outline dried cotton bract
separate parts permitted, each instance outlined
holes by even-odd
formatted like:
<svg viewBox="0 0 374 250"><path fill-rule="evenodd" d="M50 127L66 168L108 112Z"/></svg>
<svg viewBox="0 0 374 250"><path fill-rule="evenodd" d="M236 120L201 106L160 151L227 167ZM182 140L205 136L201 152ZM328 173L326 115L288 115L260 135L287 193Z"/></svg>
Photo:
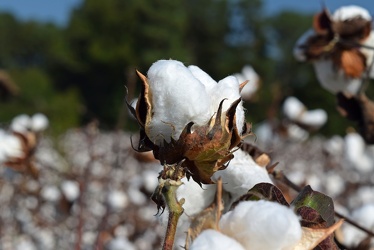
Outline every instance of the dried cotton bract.
<svg viewBox="0 0 374 250"><path fill-rule="evenodd" d="M180 164L186 171L187 177L192 177L197 183L212 183L210 178L215 171L225 168L224 164L233 157L232 151L251 130L244 120L244 111L240 97L240 85L236 78L232 76L227 77L217 83L207 74L196 66L185 67L181 62L173 60L159 60L150 67L147 78L138 71L138 75L142 81L142 90L135 108L130 105L127 106L136 118L140 126L140 137L138 151L148 151L152 150L156 158L163 164Z"/></svg>

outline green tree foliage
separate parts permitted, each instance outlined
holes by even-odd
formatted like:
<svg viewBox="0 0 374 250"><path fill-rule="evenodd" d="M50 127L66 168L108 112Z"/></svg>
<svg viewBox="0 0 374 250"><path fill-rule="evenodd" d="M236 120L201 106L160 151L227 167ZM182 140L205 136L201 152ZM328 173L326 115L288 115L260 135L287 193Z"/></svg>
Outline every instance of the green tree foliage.
<svg viewBox="0 0 374 250"><path fill-rule="evenodd" d="M0 99L0 121L5 122L9 122L16 115L24 113L32 115L37 112L44 112L49 118L53 126L52 131L57 133L62 132L69 127L78 125L80 112L79 105L79 93L73 88L66 89L62 91L55 86L51 72L55 66L69 60L67 51L62 34L61 29L51 24L43 24L35 22L20 22L12 16L8 14L0 14L0 68L8 71L13 80L18 86L19 92L17 96L5 102Z"/></svg>
<svg viewBox="0 0 374 250"><path fill-rule="evenodd" d="M322 108L328 110L330 123L324 128L326 133L342 132L347 125L336 111L334 97L319 86L311 65L299 63L293 58L292 49L298 37L311 26L312 16L293 12L283 12L266 18L263 13L261 0L248 1L244 0L104 0L83 0L71 14L68 26L64 28L49 24L33 22L21 22L8 14L0 14L0 68L8 69L21 88L20 96L1 106L0 118L4 120L18 113L37 111L44 111L57 120L65 116L68 117L59 123L66 127L97 119L107 128L115 128L123 111L123 102L127 85L130 99L137 91L134 86L137 80L134 74L135 68L144 73L158 59L176 59L188 64L198 65L217 80L240 71L245 64L251 64L262 78L261 88L256 99L246 104L248 119L254 124L270 117L278 117L282 100L289 95L294 95L311 108ZM335 126L335 120L339 120L340 127Z"/></svg>

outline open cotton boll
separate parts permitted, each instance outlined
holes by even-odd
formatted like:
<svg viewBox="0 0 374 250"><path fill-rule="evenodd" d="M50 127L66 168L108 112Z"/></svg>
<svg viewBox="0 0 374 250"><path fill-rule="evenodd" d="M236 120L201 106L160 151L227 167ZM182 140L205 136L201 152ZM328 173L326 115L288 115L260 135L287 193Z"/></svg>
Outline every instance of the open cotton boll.
<svg viewBox="0 0 374 250"><path fill-rule="evenodd" d="M336 70L333 65L333 62L330 60L319 60L313 62L313 66L314 66L317 77L322 87L334 94L341 92L347 92L353 94L357 93L361 85L361 78L353 78L347 77L341 69Z"/></svg>
<svg viewBox="0 0 374 250"><path fill-rule="evenodd" d="M77 199L78 198L80 193L79 186L78 182L66 180L61 185L62 192L65 196L68 201L73 201Z"/></svg>
<svg viewBox="0 0 374 250"><path fill-rule="evenodd" d="M126 207L128 204L129 203L127 195L123 192L119 190L114 190L110 191L107 198L109 200L107 200L110 207L115 210L120 210Z"/></svg>
<svg viewBox="0 0 374 250"><path fill-rule="evenodd" d="M218 250L245 250L245 249L242 245L232 238L229 237L217 231L210 229L203 231L192 243L189 249L192 250L207 250L211 249Z"/></svg>
<svg viewBox="0 0 374 250"><path fill-rule="evenodd" d="M214 79L213 79L205 72L198 67L194 65L189 65L188 68L196 79L197 79L205 86L206 90L208 93L211 92L212 89L216 87L217 83Z"/></svg>
<svg viewBox="0 0 374 250"><path fill-rule="evenodd" d="M351 163L354 168L361 172L367 173L372 171L374 166L374 161L371 156L366 153L366 145L362 137L357 133L350 133L345 136L345 156L347 160Z"/></svg>
<svg viewBox="0 0 374 250"><path fill-rule="evenodd" d="M29 116L25 114L21 114L23 115L19 115L13 118L10 126L11 130L15 132L22 133L28 132L31 127L32 123L30 116Z"/></svg>
<svg viewBox="0 0 374 250"><path fill-rule="evenodd" d="M315 109L317 110L312 110L304 112L300 118L300 122L306 125L313 127L318 128L322 126L326 123L327 119L327 114L324 110L320 109Z"/></svg>
<svg viewBox="0 0 374 250"><path fill-rule="evenodd" d="M2 130L0 130L0 162L3 162L8 160L11 158L20 158L22 157L24 153L23 151L21 139L15 135L9 134Z"/></svg>
<svg viewBox="0 0 374 250"><path fill-rule="evenodd" d="M283 106L283 112L287 118L294 121L298 120L303 112L307 109L306 108L303 103L296 98L296 97L291 96L285 99Z"/></svg>
<svg viewBox="0 0 374 250"><path fill-rule="evenodd" d="M152 65L148 72L149 87L152 94L152 106L154 114L149 126L149 135L150 140L157 144L162 144L164 140L169 143L172 137L177 140L185 126L191 121L199 125L205 125L212 115L209 111L210 104L210 100L209 96L205 90L205 86L197 79L194 76L188 68L184 66L181 62L173 60L159 60Z"/></svg>
<svg viewBox="0 0 374 250"><path fill-rule="evenodd" d="M260 166L256 164L250 155L240 149L234 152L234 158L230 161L228 166L226 169L215 172L211 179L216 182L221 176L223 185L223 189L228 192L232 195L234 200L238 197L246 193L250 189L257 184L262 182L271 183L272 182L267 172L266 168Z"/></svg>
<svg viewBox="0 0 374 250"><path fill-rule="evenodd" d="M371 231L374 229L374 204L370 203L358 208L358 209L354 210L352 213L351 219L363 227L366 228ZM363 240L367 237L367 234L355 227L345 223L346 224L342 227L344 244L348 246L356 246Z"/></svg>
<svg viewBox="0 0 374 250"><path fill-rule="evenodd" d="M31 118L31 130L35 132L39 132L43 131L48 127L49 123L48 119L44 114L38 113L36 114L34 114Z"/></svg>
<svg viewBox="0 0 374 250"><path fill-rule="evenodd" d="M257 91L260 79L258 75L253 68L249 65L245 65L243 68L241 73L234 74L234 75L237 79L239 83L240 84L248 80L249 81L244 87L240 93L243 99L248 100L252 97L255 92Z"/></svg>
<svg viewBox="0 0 374 250"><path fill-rule="evenodd" d="M214 88L212 93L210 93L212 97L212 102L211 109L215 113L218 109L219 105L222 100L227 99L223 103L222 110L227 111L233 102L237 100L241 97L239 91L239 83L237 79L233 76L229 76L219 81L215 88ZM242 133L242 129L245 121L245 117L244 108L241 101L236 109L236 122L239 133Z"/></svg>
<svg viewBox="0 0 374 250"><path fill-rule="evenodd" d="M201 188L192 178L188 181L185 176L182 180L183 184L177 189L177 195L178 201L184 197L185 201L183 205L185 215L192 216L200 212L207 207L213 202L215 195L216 189L216 185L212 184L208 185L204 185L203 184Z"/></svg>
<svg viewBox="0 0 374 250"><path fill-rule="evenodd" d="M332 18L335 21L345 21L360 17L368 21L372 21L370 20L372 19L370 13L365 9L359 6L353 5L349 5L347 6L343 6L339 8L333 13Z"/></svg>
<svg viewBox="0 0 374 250"><path fill-rule="evenodd" d="M304 141L308 139L309 135L309 133L304 129L297 125L293 124L288 124L287 127L287 134L289 139L293 141Z"/></svg>
<svg viewBox="0 0 374 250"><path fill-rule="evenodd" d="M292 249L292 247L298 243L301 238L302 232L298 218L292 209L274 202L262 200L258 201L244 201L239 203L234 210L230 211L223 215L219 223L221 232L235 239L247 250L271 249L274 250Z"/></svg>
<svg viewBox="0 0 374 250"><path fill-rule="evenodd" d="M313 29L309 29L298 39L293 49L293 54L296 60L301 61L305 61L307 60L304 49L300 46L304 45L309 38L311 36L315 34L315 32Z"/></svg>

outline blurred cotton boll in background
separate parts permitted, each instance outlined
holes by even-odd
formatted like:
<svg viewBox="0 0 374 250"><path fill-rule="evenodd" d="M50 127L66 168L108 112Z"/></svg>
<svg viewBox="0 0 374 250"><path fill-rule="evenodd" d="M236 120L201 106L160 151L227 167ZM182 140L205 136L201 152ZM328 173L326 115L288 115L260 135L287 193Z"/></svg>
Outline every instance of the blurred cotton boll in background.
<svg viewBox="0 0 374 250"><path fill-rule="evenodd" d="M351 216L350 216L355 222L372 231L374 228L374 203L370 203L358 208L353 211ZM365 233L353 226L348 224L347 224L343 226L343 238L344 244L351 247L356 246L363 240L367 237L366 233ZM371 245L373 248L373 241L371 240L372 244Z"/></svg>
<svg viewBox="0 0 374 250"><path fill-rule="evenodd" d="M324 110L320 109L312 110L307 110L304 104L295 97L292 96L285 99L283 106L283 112L287 118L293 122L309 127L312 129L318 129L326 123L327 119L327 114Z"/></svg>
<svg viewBox="0 0 374 250"><path fill-rule="evenodd" d="M36 133L44 131L48 127L49 123L48 119L44 114L38 113L31 116L31 117L25 114L19 115L14 118L13 119L10 126L10 129L15 132L23 134L29 132L34 132Z"/></svg>
<svg viewBox="0 0 374 250"><path fill-rule="evenodd" d="M234 74L240 84L248 80L248 82L241 91L240 95L244 99L242 100L248 101L252 99L254 94L255 94L259 87L260 82L260 78L256 71L254 70L252 66L248 65L245 65L242 69L241 73L238 73Z"/></svg>
<svg viewBox="0 0 374 250"><path fill-rule="evenodd" d="M360 88L362 83L361 78L367 76L374 77L374 69L367 68L373 63L374 51L364 46L374 47L374 33L371 29L372 18L367 10L358 6L350 5L340 7L331 15L326 9L314 16L313 28L305 32L297 41L293 52L296 59L300 61L309 61L313 64L318 80L323 88L334 94L341 92L347 92L352 94L356 94ZM361 48L357 43L364 45Z"/></svg>
<svg viewBox="0 0 374 250"><path fill-rule="evenodd" d="M292 209L274 202L261 200L259 201L245 201L241 202L232 210L223 215L219 224L222 233L233 238L241 244L246 250L271 249L291 249L301 240L302 230L298 218Z"/></svg>
<svg viewBox="0 0 374 250"><path fill-rule="evenodd" d="M24 154L22 143L21 139L17 136L10 134L5 131L0 129L0 163L7 161L14 158L22 158Z"/></svg>

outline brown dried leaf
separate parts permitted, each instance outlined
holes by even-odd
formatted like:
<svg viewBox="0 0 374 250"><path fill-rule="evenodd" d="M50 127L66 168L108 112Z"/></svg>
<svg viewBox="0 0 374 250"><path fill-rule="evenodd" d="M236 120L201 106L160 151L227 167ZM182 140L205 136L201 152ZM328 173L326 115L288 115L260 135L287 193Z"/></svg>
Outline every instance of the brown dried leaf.
<svg viewBox="0 0 374 250"><path fill-rule="evenodd" d="M345 50L341 51L340 57L340 61L336 63L343 69L343 70L346 76L354 78L358 78L362 76L362 75L365 71L366 67L366 58L364 54L357 49L353 49L349 50Z"/></svg>
<svg viewBox="0 0 374 250"><path fill-rule="evenodd" d="M326 34L330 32L331 32L331 27L332 23L331 19L330 14L327 8L324 8L322 12L316 14L313 18L313 27L316 33L319 34Z"/></svg>
<svg viewBox="0 0 374 250"><path fill-rule="evenodd" d="M344 220L339 220L339 221L331 226L331 227L323 229L313 229L305 227L302 227L302 237L298 244L292 249L294 250L299 250L312 249L319 245L322 241L326 238L342 225L343 221ZM330 248L321 248L324 249L332 249Z"/></svg>

